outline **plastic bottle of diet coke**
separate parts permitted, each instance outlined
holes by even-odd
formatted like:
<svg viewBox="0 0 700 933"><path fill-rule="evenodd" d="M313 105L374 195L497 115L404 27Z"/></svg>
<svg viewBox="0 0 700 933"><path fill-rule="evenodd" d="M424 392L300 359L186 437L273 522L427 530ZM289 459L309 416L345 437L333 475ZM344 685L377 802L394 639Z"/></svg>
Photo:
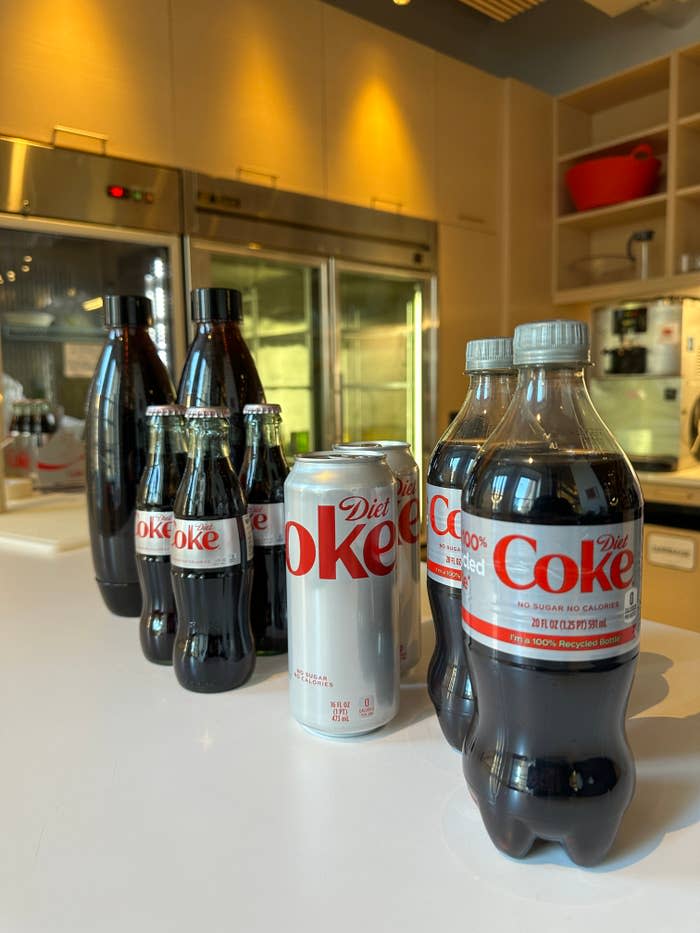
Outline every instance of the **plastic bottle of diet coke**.
<svg viewBox="0 0 700 933"><path fill-rule="evenodd" d="M474 712L474 697L466 658L461 618L461 545L460 534L461 498L464 481L485 440L504 414L510 402L515 381L512 366L512 342L510 338L493 338L470 341L466 348L466 373L469 377L469 386L462 408L439 441L431 457L427 481L427 524L428 592L436 633L436 645L428 671L428 690L444 734L450 744L460 751Z"/></svg>
<svg viewBox="0 0 700 933"><path fill-rule="evenodd" d="M494 844L513 857L525 856L536 838L559 841L574 861L587 866L601 861L610 848L634 788L634 764L624 731L624 718L639 648L642 500L639 484L625 455L595 411L584 383L584 369L589 360L589 330L583 322L547 321L516 327L513 352L519 378L510 408L484 446L466 481L463 497L463 615L468 661L476 696L477 714L465 742L463 764L467 782Z"/></svg>

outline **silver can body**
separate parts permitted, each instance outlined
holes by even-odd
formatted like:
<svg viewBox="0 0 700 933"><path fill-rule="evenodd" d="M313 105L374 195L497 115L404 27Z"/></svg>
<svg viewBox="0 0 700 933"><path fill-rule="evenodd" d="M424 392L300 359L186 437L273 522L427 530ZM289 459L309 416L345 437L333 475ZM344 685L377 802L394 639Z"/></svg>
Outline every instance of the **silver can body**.
<svg viewBox="0 0 700 933"><path fill-rule="evenodd" d="M399 653L396 581L397 538L396 519L396 482L386 460L324 452L298 456L284 486L288 616L288 647L290 711L303 726L330 736L350 736L369 732L389 722L397 713L399 701Z"/></svg>
<svg viewBox="0 0 700 933"><path fill-rule="evenodd" d="M407 672L417 664L421 655L420 543L420 486L419 469L411 453L409 443L399 441L375 441L371 442L354 442L334 445L334 449L350 453L379 451L384 454L397 482L397 519L398 541L397 580L399 611L400 664L401 673Z"/></svg>

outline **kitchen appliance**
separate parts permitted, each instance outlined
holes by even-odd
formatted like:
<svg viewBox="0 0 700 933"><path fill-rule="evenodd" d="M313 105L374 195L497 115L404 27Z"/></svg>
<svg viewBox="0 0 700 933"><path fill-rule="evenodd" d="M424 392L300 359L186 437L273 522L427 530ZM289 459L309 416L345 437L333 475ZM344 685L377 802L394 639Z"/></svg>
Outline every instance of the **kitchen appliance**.
<svg viewBox="0 0 700 933"><path fill-rule="evenodd" d="M692 298L663 297L597 308L593 311L592 368L589 379L590 390L596 407L638 470L657 471L673 471L690 467L700 459L700 300Z"/></svg>
<svg viewBox="0 0 700 933"><path fill-rule="evenodd" d="M5 373L22 384L25 395L48 399L53 408L69 418L83 419L87 389L103 342L102 294L110 292L146 294L153 303L155 322L152 334L162 358L176 376L184 358L185 333L181 294L181 206L179 173L175 170L14 139L0 138L0 329Z"/></svg>
<svg viewBox="0 0 700 933"><path fill-rule="evenodd" d="M427 460L435 440L436 360L436 226L432 222L193 173L184 173L185 255L187 288L206 286L234 287L242 291L244 306L243 333L255 359L269 401L282 405L285 447L290 455L326 448L339 441L410 440L417 459Z"/></svg>

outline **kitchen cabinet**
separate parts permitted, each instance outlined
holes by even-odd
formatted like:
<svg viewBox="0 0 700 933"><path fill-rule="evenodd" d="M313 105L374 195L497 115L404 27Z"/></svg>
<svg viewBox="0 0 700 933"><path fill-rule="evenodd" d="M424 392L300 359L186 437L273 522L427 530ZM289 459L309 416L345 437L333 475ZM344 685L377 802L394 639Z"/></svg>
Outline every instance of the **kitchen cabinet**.
<svg viewBox="0 0 700 933"><path fill-rule="evenodd" d="M293 0L203 0L172 0L172 31L173 35L175 151L178 165L205 173L320 196L325 195L323 149L323 103L322 4L313 0L302 3Z"/></svg>
<svg viewBox="0 0 700 933"><path fill-rule="evenodd" d="M439 302L438 355L439 359L437 429L438 436L443 432L450 420L450 415L461 407L466 390L465 363L465 349L467 340L501 335L503 331L501 316L501 266L500 243L497 235L440 223L438 235L438 276Z"/></svg>
<svg viewBox="0 0 700 933"><path fill-rule="evenodd" d="M436 177L437 219L443 222L471 227L490 232L497 232L500 226L502 199L503 135L503 109L504 81L444 55L437 55L436 80L437 84L436 103Z"/></svg>
<svg viewBox="0 0 700 933"><path fill-rule="evenodd" d="M558 303L605 300L675 292L700 285L700 54L700 45L694 45L560 97L556 103L554 178L555 186L554 289ZM592 210L576 211L565 186L565 174L571 166L586 159L629 153L639 143L649 143L662 164L657 189L648 196ZM588 263L591 257L624 256L629 235L640 230L652 230L654 235L649 248L649 275L642 280L633 264L600 278Z"/></svg>
<svg viewBox="0 0 700 933"><path fill-rule="evenodd" d="M432 219L435 214L435 53L429 49L329 6L324 6L326 106L326 164L329 198Z"/></svg>
<svg viewBox="0 0 700 933"><path fill-rule="evenodd" d="M168 164L175 161L171 128L171 87L168 0L101 0L100 4L76 2L48 3L43 0L3 0L2 11L3 50L0 59L0 133L49 142L56 124L105 135L108 154ZM99 150L103 142L60 132L58 143Z"/></svg>
<svg viewBox="0 0 700 933"><path fill-rule="evenodd" d="M518 324L551 316L552 194L551 155L553 140L553 101L550 96L518 81L509 79L504 82L504 207L502 239L502 264L504 333L510 334Z"/></svg>

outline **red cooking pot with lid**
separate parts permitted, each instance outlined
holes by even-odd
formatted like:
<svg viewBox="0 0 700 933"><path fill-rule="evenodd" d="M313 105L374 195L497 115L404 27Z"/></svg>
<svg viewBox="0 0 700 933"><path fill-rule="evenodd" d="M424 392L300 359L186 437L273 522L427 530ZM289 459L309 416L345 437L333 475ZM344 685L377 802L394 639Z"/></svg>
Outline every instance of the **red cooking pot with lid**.
<svg viewBox="0 0 700 933"><path fill-rule="evenodd" d="M601 157L584 161L569 168L565 175L565 182L577 210L581 211L615 204L649 195L655 190L661 163L653 154L652 146L647 143L642 143L634 147L628 155Z"/></svg>

